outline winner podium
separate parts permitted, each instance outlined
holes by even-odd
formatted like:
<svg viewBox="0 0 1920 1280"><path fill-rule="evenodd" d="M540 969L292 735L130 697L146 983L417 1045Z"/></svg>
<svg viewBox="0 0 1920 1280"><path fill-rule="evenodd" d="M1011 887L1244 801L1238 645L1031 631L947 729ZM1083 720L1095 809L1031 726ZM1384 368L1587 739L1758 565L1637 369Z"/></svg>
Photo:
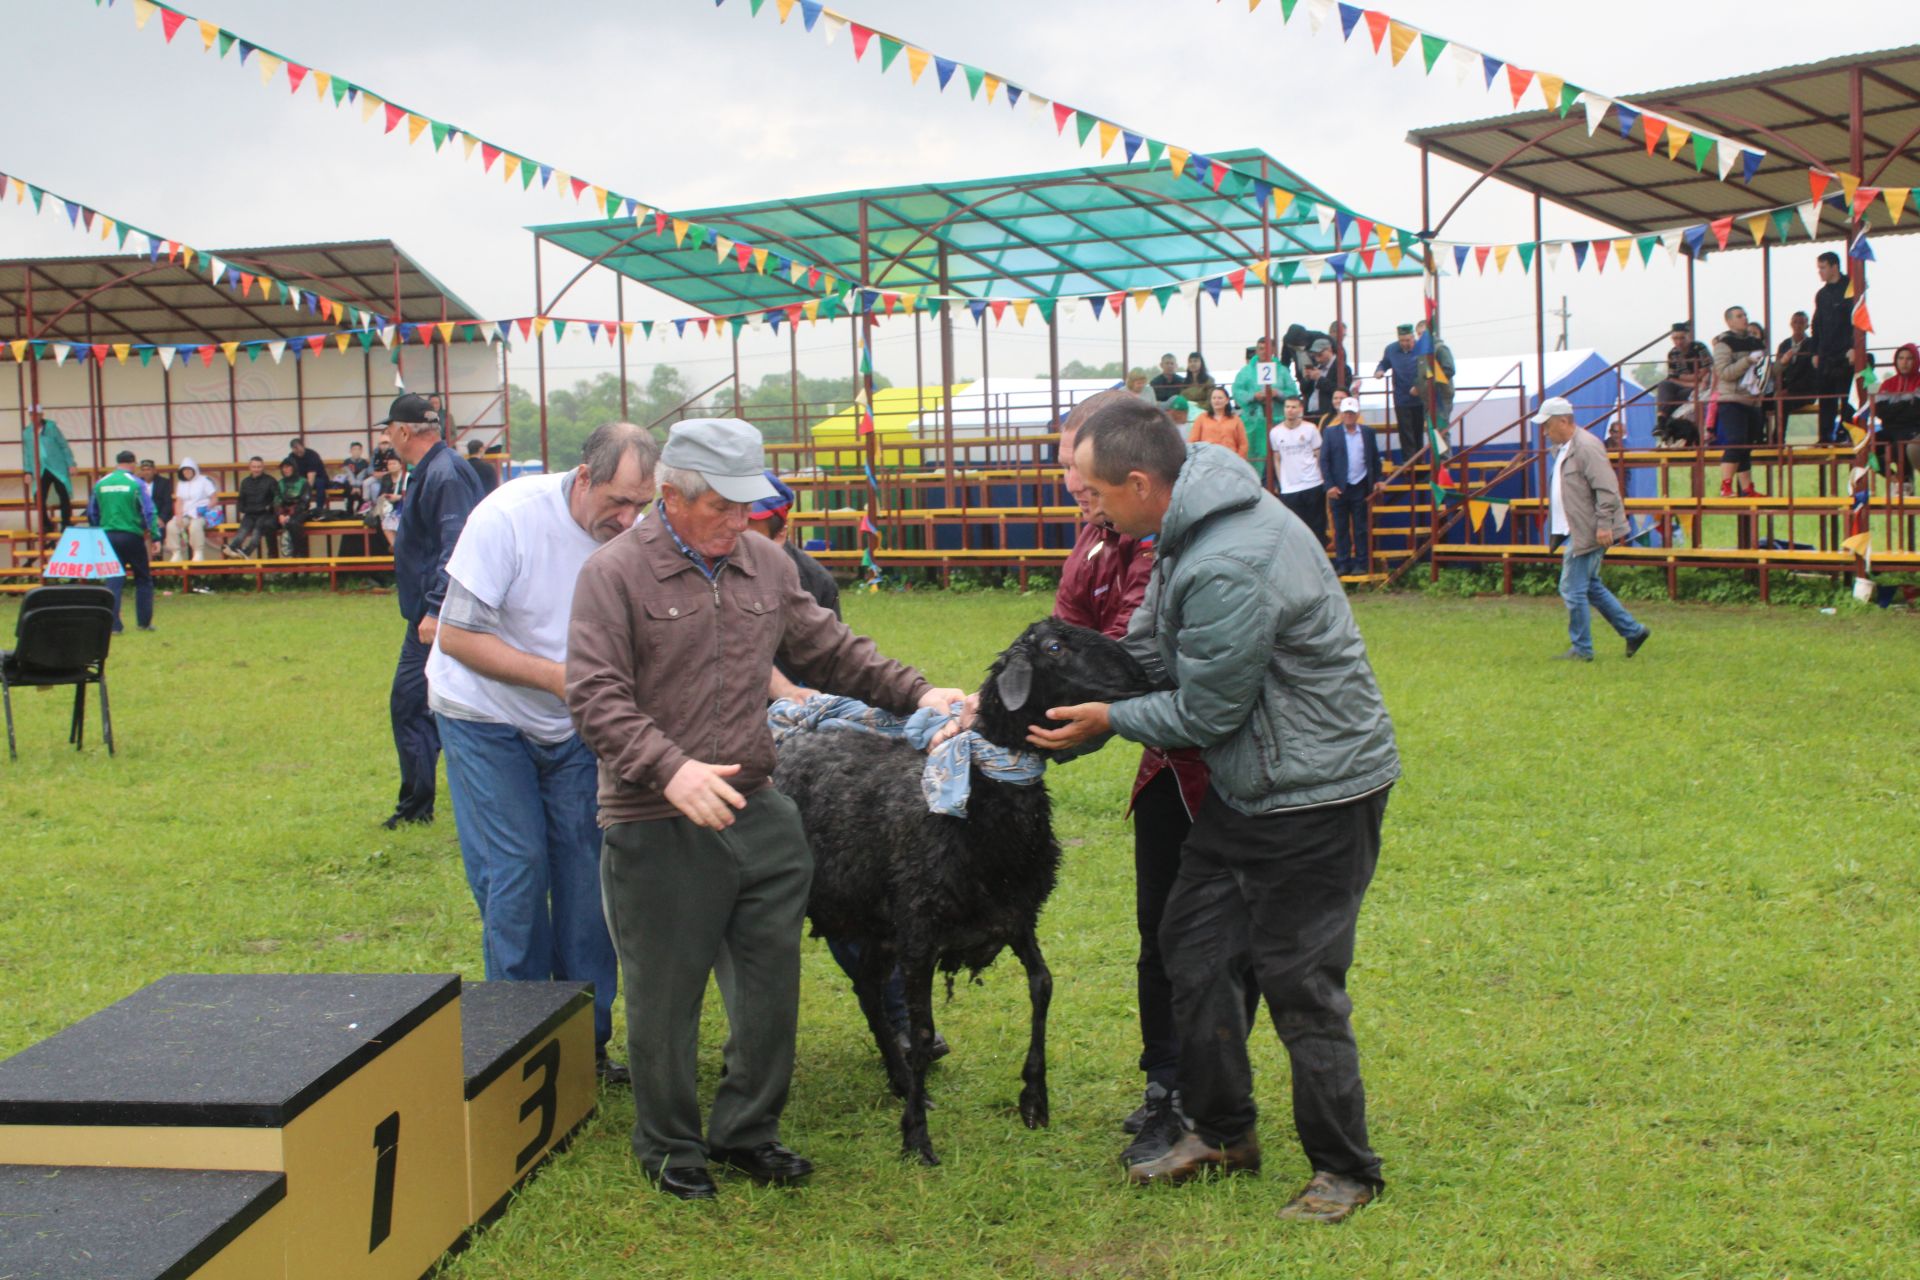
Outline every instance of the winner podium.
<svg viewBox="0 0 1920 1280"><path fill-rule="evenodd" d="M402 1278L420 1277L473 1226L503 1209L513 1190L591 1114L595 1096L591 995L575 984L482 983L464 987L457 975L175 975L161 980L0 1064L0 1276Z"/></svg>

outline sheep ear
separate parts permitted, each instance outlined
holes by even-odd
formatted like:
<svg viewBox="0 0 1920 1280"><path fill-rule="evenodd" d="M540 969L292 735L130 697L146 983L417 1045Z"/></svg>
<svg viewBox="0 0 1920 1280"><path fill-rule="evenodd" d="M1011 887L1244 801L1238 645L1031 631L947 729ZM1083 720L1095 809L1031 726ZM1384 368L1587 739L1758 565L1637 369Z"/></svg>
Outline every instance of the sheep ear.
<svg viewBox="0 0 1920 1280"><path fill-rule="evenodd" d="M995 687L1008 711L1018 711L1025 705L1031 693L1032 671L1029 661L1022 654L1011 657L996 678Z"/></svg>

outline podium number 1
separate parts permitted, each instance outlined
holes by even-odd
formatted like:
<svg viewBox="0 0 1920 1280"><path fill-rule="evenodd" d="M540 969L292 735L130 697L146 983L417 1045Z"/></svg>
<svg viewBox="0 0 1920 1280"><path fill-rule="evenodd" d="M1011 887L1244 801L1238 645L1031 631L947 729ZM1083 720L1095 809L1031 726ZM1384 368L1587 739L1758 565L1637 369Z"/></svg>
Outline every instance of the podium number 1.
<svg viewBox="0 0 1920 1280"><path fill-rule="evenodd" d="M369 1247L369 1253L378 1248L390 1235L397 1166L397 1148L400 1130L400 1116L396 1110L376 1125L372 1143L377 1153Z"/></svg>

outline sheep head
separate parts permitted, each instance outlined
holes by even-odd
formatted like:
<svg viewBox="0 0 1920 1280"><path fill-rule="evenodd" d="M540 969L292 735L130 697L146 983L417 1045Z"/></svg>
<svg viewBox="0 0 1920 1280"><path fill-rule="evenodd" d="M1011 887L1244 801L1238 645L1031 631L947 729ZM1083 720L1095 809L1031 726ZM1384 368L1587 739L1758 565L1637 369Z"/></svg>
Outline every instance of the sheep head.
<svg viewBox="0 0 1920 1280"><path fill-rule="evenodd" d="M1033 623L996 659L980 691L976 731L996 746L1026 748L1028 731L1035 727L1057 727L1059 723L1046 716L1048 709L1087 702L1119 700L1149 692L1153 686L1144 668L1117 642L1095 631L1048 618Z"/></svg>

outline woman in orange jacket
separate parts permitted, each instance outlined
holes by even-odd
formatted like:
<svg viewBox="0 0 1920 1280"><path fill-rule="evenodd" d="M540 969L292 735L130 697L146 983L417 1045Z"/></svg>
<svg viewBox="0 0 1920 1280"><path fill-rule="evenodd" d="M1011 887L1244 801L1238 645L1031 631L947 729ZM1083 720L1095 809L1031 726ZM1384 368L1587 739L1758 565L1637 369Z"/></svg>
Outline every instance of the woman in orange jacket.
<svg viewBox="0 0 1920 1280"><path fill-rule="evenodd" d="M1189 432L1189 443L1212 443L1228 448L1244 460L1249 455L1245 427L1241 418L1232 413L1230 396L1225 389L1215 386L1210 393L1207 411L1194 421Z"/></svg>

